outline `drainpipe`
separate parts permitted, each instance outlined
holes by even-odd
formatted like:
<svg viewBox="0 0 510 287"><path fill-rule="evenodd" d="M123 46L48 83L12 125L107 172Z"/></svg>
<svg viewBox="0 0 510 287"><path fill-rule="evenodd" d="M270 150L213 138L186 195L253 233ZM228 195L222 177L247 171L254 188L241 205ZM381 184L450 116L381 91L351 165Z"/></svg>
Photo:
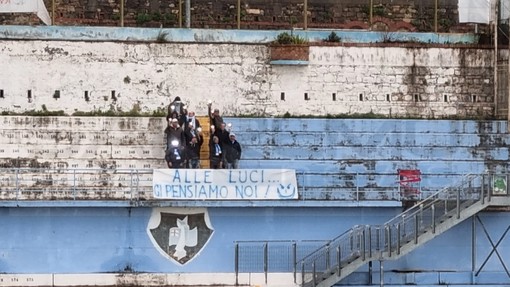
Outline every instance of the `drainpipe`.
<svg viewBox="0 0 510 287"><path fill-rule="evenodd" d="M508 89L507 101L508 107L507 105L508 110L507 121L507 131L510 132L510 125L508 124L510 121L510 16L509 14L508 23L508 29L509 27L508 34L508 42L509 40L508 47L508 58L507 77L507 91Z"/></svg>
<svg viewBox="0 0 510 287"><path fill-rule="evenodd" d="M499 109L498 100L498 88L497 90L498 84L498 63L497 59L498 51L498 6L497 2L495 6L495 10L494 29L494 62L494 72L493 70L494 76L494 87L493 85L494 93L494 99L495 111L496 117L497 117Z"/></svg>

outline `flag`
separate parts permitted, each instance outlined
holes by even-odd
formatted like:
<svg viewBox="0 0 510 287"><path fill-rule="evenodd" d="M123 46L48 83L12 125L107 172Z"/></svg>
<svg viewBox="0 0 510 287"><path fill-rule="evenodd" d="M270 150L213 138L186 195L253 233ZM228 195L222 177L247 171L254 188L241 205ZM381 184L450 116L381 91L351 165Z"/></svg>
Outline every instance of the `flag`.
<svg viewBox="0 0 510 287"><path fill-rule="evenodd" d="M492 19L494 19L493 15L494 15L495 0L458 0L459 23L480 23L489 24Z"/></svg>
<svg viewBox="0 0 510 287"><path fill-rule="evenodd" d="M44 0L0 0L0 13L36 13L39 18L47 25L51 25L51 19L43 1Z"/></svg>

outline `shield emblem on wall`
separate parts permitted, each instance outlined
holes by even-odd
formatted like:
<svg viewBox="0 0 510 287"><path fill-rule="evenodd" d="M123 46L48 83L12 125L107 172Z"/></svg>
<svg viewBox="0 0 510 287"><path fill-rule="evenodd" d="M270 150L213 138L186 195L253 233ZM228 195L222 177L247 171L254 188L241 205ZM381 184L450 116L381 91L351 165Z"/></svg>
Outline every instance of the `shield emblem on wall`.
<svg viewBox="0 0 510 287"><path fill-rule="evenodd" d="M180 265L186 264L199 255L200 251L204 248L211 237L214 231L210 222L207 209L203 208L154 208L148 223L147 232L153 244L160 253L174 262Z"/></svg>

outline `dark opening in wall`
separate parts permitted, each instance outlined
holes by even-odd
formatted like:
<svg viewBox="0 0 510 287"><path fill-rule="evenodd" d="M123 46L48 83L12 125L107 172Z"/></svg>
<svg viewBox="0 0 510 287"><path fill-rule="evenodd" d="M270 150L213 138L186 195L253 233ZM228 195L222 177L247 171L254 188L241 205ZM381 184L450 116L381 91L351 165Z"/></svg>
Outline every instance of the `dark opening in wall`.
<svg viewBox="0 0 510 287"><path fill-rule="evenodd" d="M115 90L112 90L111 93L111 98L113 101L117 101L116 93Z"/></svg>
<svg viewBox="0 0 510 287"><path fill-rule="evenodd" d="M4 90L2 89L0 89L0 98L4 98Z"/></svg>
<svg viewBox="0 0 510 287"><path fill-rule="evenodd" d="M476 95L472 95L472 102L477 102L477 96Z"/></svg>
<svg viewBox="0 0 510 287"><path fill-rule="evenodd" d="M281 100L284 101L285 101L285 93L283 92L281 92Z"/></svg>
<svg viewBox="0 0 510 287"><path fill-rule="evenodd" d="M332 100L335 101L336 101L336 93L332 93Z"/></svg>
<svg viewBox="0 0 510 287"><path fill-rule="evenodd" d="M359 94L359 101L363 101L363 94Z"/></svg>
<svg viewBox="0 0 510 287"><path fill-rule="evenodd" d="M444 95L444 102L448 102L448 96L446 95Z"/></svg>
<svg viewBox="0 0 510 287"><path fill-rule="evenodd" d="M27 90L27 97L29 100L32 99L32 91L31 90Z"/></svg>
<svg viewBox="0 0 510 287"><path fill-rule="evenodd" d="M417 102L419 101L419 96L420 95L416 94L414 96L414 101Z"/></svg>
<svg viewBox="0 0 510 287"><path fill-rule="evenodd" d="M53 95L54 100L55 99L59 99L60 97L60 90L55 90L54 94Z"/></svg>
<svg viewBox="0 0 510 287"><path fill-rule="evenodd" d="M84 97L86 102L89 102L90 101L89 92L90 91L84 91Z"/></svg>
<svg viewBox="0 0 510 287"><path fill-rule="evenodd" d="M310 100L308 93L304 93L304 100Z"/></svg>
<svg viewBox="0 0 510 287"><path fill-rule="evenodd" d="M390 99L390 94L386 94L386 101L390 102L391 98Z"/></svg>

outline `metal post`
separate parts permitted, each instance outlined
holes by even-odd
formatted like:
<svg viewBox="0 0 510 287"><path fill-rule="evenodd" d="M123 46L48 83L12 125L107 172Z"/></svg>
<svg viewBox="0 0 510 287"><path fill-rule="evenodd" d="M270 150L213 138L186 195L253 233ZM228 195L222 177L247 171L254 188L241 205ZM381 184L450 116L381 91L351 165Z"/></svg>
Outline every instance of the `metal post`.
<svg viewBox="0 0 510 287"><path fill-rule="evenodd" d="M490 175L488 176L489 178L488 182L489 186L488 188L489 190L487 192L487 198L488 196L487 201L489 202L491 201L492 191L493 190L491 184L493 184L494 179L494 175Z"/></svg>
<svg viewBox="0 0 510 287"><path fill-rule="evenodd" d="M140 184L139 172L140 171L136 170L136 190L135 188L136 192L136 200L139 201L140 193L139 183Z"/></svg>
<svg viewBox="0 0 510 287"><path fill-rule="evenodd" d="M369 26L370 24L369 30L372 30L373 18L373 0L370 0L369 5Z"/></svg>
<svg viewBox="0 0 510 287"><path fill-rule="evenodd" d="M498 6L496 3L495 7L494 28L494 63L493 61L494 67L494 94L495 114L497 115L499 110L498 99L498 74L497 76L498 70L498 18Z"/></svg>
<svg viewBox="0 0 510 287"><path fill-rule="evenodd" d="M133 197L133 171L131 168L130 173L130 198L132 201Z"/></svg>
<svg viewBox="0 0 510 287"><path fill-rule="evenodd" d="M237 0L237 29L240 29L241 27L241 0Z"/></svg>
<svg viewBox="0 0 510 287"><path fill-rule="evenodd" d="M315 287L316 285L316 270L315 259L312 263L312 286Z"/></svg>
<svg viewBox="0 0 510 287"><path fill-rule="evenodd" d="M456 194L456 212L457 216L456 216L458 220L460 217L460 188L457 188L456 191L457 191Z"/></svg>
<svg viewBox="0 0 510 287"><path fill-rule="evenodd" d="M510 56L508 57L507 76L507 86L508 90L507 101L507 107L508 111L507 120L507 129L509 133L510 131L510 124L509 126L510 120ZM507 23L509 28L509 30L507 31L510 38L510 15ZM508 52L509 54L507 55L510 55L510 40L509 38Z"/></svg>
<svg viewBox="0 0 510 287"><path fill-rule="evenodd" d="M368 274L369 272L368 279L368 285L372 285L373 268L372 264L373 265L372 261L369 261L368 266L369 270Z"/></svg>
<svg viewBox="0 0 510 287"><path fill-rule="evenodd" d="M55 1L57 0L52 0L52 25L55 25L56 24L55 21L56 6Z"/></svg>
<svg viewBox="0 0 510 287"><path fill-rule="evenodd" d="M384 271L383 262L382 260L378 261L380 262L380 287L383 287L384 285Z"/></svg>
<svg viewBox="0 0 510 287"><path fill-rule="evenodd" d="M264 243L264 266L265 282L267 285L268 262L268 242Z"/></svg>
<svg viewBox="0 0 510 287"><path fill-rule="evenodd" d="M434 32L437 33L438 31L438 0L435 0L434 3Z"/></svg>
<svg viewBox="0 0 510 287"><path fill-rule="evenodd" d="M302 261L301 266L301 272L302 270L301 277L301 286L304 286L305 284L304 285L305 281L305 265L304 261Z"/></svg>
<svg viewBox="0 0 510 287"><path fill-rule="evenodd" d="M179 28L182 28L182 0L179 0L178 3L179 7L178 12L178 20Z"/></svg>
<svg viewBox="0 0 510 287"><path fill-rule="evenodd" d="M19 196L19 168L16 168L15 176L16 188L16 200L18 200Z"/></svg>
<svg viewBox="0 0 510 287"><path fill-rule="evenodd" d="M77 198L76 197L76 169L73 169L73 199Z"/></svg>
<svg viewBox="0 0 510 287"><path fill-rule="evenodd" d="M239 265L239 245L237 242L235 245L235 283L236 287L238 285L238 281Z"/></svg>
<svg viewBox="0 0 510 287"><path fill-rule="evenodd" d="M435 212L435 205L432 205L431 208L431 214L432 218L431 219L432 229L432 233L435 234L436 229Z"/></svg>
<svg viewBox="0 0 510 287"><path fill-rule="evenodd" d="M397 237L397 242L396 251L397 255L400 255L401 239L401 232L400 223L399 223L396 228L397 230L396 229Z"/></svg>
<svg viewBox="0 0 510 287"><path fill-rule="evenodd" d="M366 253L365 236L365 229L363 229L361 233L361 247L362 257L362 261L365 261L366 259Z"/></svg>
<svg viewBox="0 0 510 287"><path fill-rule="evenodd" d="M297 267L296 268L297 262L297 246L296 242L293 242L292 246L293 266L293 271L294 283L296 283L296 279Z"/></svg>
<svg viewBox="0 0 510 287"><path fill-rule="evenodd" d="M341 250L339 245L336 249L337 257L337 276L340 276L341 274Z"/></svg>
<svg viewBox="0 0 510 287"><path fill-rule="evenodd" d="M414 218L415 219L414 226L415 227L414 234L414 243L417 244L418 242L419 225L418 217L415 213Z"/></svg>
<svg viewBox="0 0 510 287"><path fill-rule="evenodd" d="M387 247L388 257L391 257L392 253L392 249L391 251L392 245L391 234L391 230L389 226L387 226L386 229L387 243Z"/></svg>
<svg viewBox="0 0 510 287"><path fill-rule="evenodd" d="M125 0L120 0L120 23L121 27L124 27L124 6Z"/></svg>
<svg viewBox="0 0 510 287"><path fill-rule="evenodd" d="M307 30L308 26L308 0L304 0L304 6L303 10L304 14L303 17L304 21L303 28L305 30Z"/></svg>
<svg viewBox="0 0 510 287"><path fill-rule="evenodd" d="M325 261L326 270L329 270L330 268L330 247L329 242L326 246L326 254L325 258L326 262Z"/></svg>
<svg viewBox="0 0 510 287"><path fill-rule="evenodd" d="M185 0L185 26L186 28L190 28L191 22L190 24L191 18L190 14L191 12L191 7L190 1L192 0Z"/></svg>
<svg viewBox="0 0 510 287"><path fill-rule="evenodd" d="M485 174L482 174L481 179L481 189L480 198L482 205L485 204ZM510 74L510 69L509 72ZM510 85L510 82L509 83ZM510 87L509 88L510 90ZM509 99L510 101L510 98Z"/></svg>
<svg viewBox="0 0 510 287"><path fill-rule="evenodd" d="M356 173L356 201L359 202L359 173Z"/></svg>
<svg viewBox="0 0 510 287"><path fill-rule="evenodd" d="M371 232L371 228L372 227L368 226L368 240L369 244L368 253L369 258L373 257L372 256L372 242L371 237L372 239Z"/></svg>

